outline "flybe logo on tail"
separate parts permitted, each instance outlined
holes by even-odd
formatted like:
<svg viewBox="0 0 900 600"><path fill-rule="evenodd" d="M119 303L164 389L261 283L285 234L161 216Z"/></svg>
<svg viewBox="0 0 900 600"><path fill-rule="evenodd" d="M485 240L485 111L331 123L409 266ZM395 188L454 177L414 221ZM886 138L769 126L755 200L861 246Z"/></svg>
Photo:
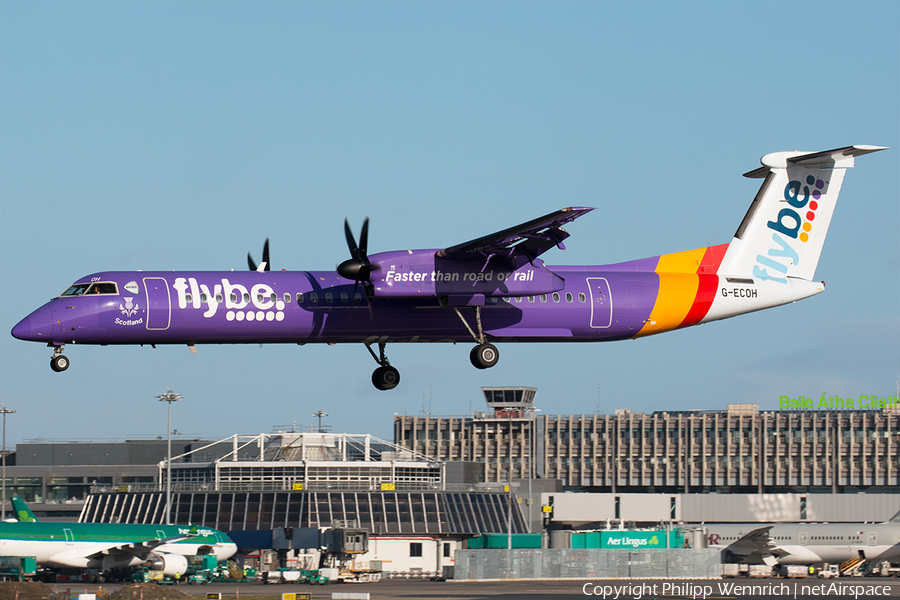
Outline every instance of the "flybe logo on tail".
<svg viewBox="0 0 900 600"><path fill-rule="evenodd" d="M784 208L780 210L775 220L767 222L767 226L774 232L772 237L774 244L765 255L758 255L753 271L755 277L780 283L787 283L786 277L779 276L787 273L790 266L798 264L799 256L787 238L805 243L809 241L809 237L816 217L816 213L826 182L810 175L806 179L806 186L800 180L791 180L784 189L784 199L791 208Z"/></svg>
<svg viewBox="0 0 900 600"><path fill-rule="evenodd" d="M786 208L780 211L776 220L767 223L769 228L805 243L809 240L809 233L812 229L812 223L815 219L815 212L818 208L818 201L821 197L825 182L812 176L808 176L806 180L808 185L802 187L804 196L800 196L801 182L796 180L790 181L785 188L784 197L788 204L798 210ZM803 219L798 211L802 210L807 209ZM810 189L811 184L815 188L811 194ZM810 202L810 195L813 199Z"/></svg>

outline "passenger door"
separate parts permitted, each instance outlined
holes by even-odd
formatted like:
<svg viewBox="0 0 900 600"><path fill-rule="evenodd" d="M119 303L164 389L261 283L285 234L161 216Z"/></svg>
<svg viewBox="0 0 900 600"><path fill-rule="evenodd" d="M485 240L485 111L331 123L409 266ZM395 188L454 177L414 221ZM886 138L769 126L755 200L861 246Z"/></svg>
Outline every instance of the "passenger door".
<svg viewBox="0 0 900 600"><path fill-rule="evenodd" d="M606 278L598 277L591 277L586 279L590 292L591 311L590 324L591 328L609 328L612 323L612 301L609 284Z"/></svg>
<svg viewBox="0 0 900 600"><path fill-rule="evenodd" d="M161 277L146 277L143 280L147 301L147 318L146 329L151 330L165 330L169 328L171 321L171 304L169 288L167 281Z"/></svg>

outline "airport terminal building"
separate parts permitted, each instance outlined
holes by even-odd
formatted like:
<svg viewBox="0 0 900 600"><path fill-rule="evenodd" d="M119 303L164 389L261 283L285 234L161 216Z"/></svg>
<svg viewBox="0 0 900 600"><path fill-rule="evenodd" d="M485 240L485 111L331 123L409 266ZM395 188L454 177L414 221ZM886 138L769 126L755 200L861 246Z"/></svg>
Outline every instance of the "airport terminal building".
<svg viewBox="0 0 900 600"><path fill-rule="evenodd" d="M394 416L394 443L363 435L280 432L212 440L173 439L173 513L180 521L201 523L227 531L292 527L321 527L349 521L382 535L472 535L481 533L541 531L544 506L564 492L594 494L605 508L590 520L579 506L575 521L635 518L616 509L626 497L628 508L653 504L653 518L679 520L695 512L697 497L718 498L722 509L707 508L742 522L753 519L727 497L790 498L784 512L805 521L822 511L829 519L853 521L861 515L850 506L820 504L825 495L865 493L900 499L900 412L895 408L859 411L760 410L756 405L730 405L723 411L659 411L649 415L620 409L613 414L543 415L533 407L537 389L524 387L482 388L488 410L465 416ZM162 522L165 480L166 439L117 442L53 442L40 440L19 444L7 464L7 495L23 496L41 518L107 522ZM874 507L879 514L890 510L890 505Z"/></svg>
<svg viewBox="0 0 900 600"><path fill-rule="evenodd" d="M614 414L572 415L542 415L533 410L535 388L482 388L489 410L469 416L394 416L394 443L441 461L468 461L482 466L485 481L500 482L530 478L558 480L565 489L611 493L900 493L900 409L848 411L760 410L755 404L732 404L725 410L635 412L619 409Z"/></svg>
<svg viewBox="0 0 900 600"><path fill-rule="evenodd" d="M308 550L308 532L344 528L365 529L375 545L370 559L397 573L439 573L475 535L544 532L545 546L566 532L588 529L651 527L682 522L844 522L886 520L900 509L900 411L893 409L862 411L760 411L756 405L730 405L723 411L659 411L649 415L620 409L613 414L544 415L534 408L534 387L482 388L488 410L464 416L394 416L394 443L367 435L282 431L207 441L199 439L174 439L171 481L173 522L210 526L236 535L250 549L268 549L281 559ZM54 442L39 440L18 445L7 466L7 494L24 496L40 519L109 523L163 523L166 519L166 439L117 442Z"/></svg>
<svg viewBox="0 0 900 600"><path fill-rule="evenodd" d="M325 528L349 522L376 535L435 534L451 536L468 536L482 533L525 532L524 520L507 488L470 479L462 465L434 461L369 435L281 432L251 436L237 435L197 448L178 458L171 467L173 519L177 522L202 524L225 531L268 530L283 528ZM83 522L157 523L165 518L165 483L96 486L86 501L79 519ZM165 482L167 471L161 461L157 480ZM210 449L215 449L213 461L205 458Z"/></svg>

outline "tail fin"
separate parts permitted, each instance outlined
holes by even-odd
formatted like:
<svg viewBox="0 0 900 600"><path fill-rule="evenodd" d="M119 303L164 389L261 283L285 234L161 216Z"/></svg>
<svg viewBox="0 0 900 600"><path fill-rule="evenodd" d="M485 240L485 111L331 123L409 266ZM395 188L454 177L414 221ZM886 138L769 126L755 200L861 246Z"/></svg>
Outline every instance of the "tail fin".
<svg viewBox="0 0 900 600"><path fill-rule="evenodd" d="M19 497L12 497L11 501L14 511L19 522L37 522L37 519L28 507L24 500Z"/></svg>
<svg viewBox="0 0 900 600"><path fill-rule="evenodd" d="M900 524L900 512L899 512L893 516L888 522L892 523L896 523Z"/></svg>
<svg viewBox="0 0 900 600"><path fill-rule="evenodd" d="M854 157L886 149L882 147L858 145L813 153L795 151L767 154L761 158L762 167L744 174L750 178L766 178L729 246L719 270L719 274L751 277L787 284L787 278L797 278L812 281L846 169L854 166Z"/></svg>

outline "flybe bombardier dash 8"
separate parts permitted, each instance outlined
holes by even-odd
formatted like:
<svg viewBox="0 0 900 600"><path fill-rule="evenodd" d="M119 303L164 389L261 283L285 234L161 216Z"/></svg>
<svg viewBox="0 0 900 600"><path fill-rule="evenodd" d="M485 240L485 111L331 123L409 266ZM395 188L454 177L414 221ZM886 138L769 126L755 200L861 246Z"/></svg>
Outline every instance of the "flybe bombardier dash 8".
<svg viewBox="0 0 900 600"><path fill-rule="evenodd" d="M495 342L580 342L620 340L651 335L793 302L823 292L825 284L812 280L846 170L854 165L855 157L885 149L877 146L852 146L820 152L779 152L763 156L762 166L744 175L765 180L730 243L621 263L597 266L546 266L539 257L571 235L562 227L594 209L583 207L566 208L496 233L442 249L392 251L368 255L368 219L364 220L358 244L345 220L345 232L351 256L332 271L270 271L267 243L259 266L248 256L250 272L101 272L85 276L17 324L11 332L16 338L47 343L53 350L50 367L59 373L69 367L64 344L187 344L193 352L198 344L251 343L363 343L378 365L371 378L379 390L393 389L399 382L399 371L387 360L386 344L401 342L474 342L469 359L479 369L491 368L500 357Z"/></svg>

